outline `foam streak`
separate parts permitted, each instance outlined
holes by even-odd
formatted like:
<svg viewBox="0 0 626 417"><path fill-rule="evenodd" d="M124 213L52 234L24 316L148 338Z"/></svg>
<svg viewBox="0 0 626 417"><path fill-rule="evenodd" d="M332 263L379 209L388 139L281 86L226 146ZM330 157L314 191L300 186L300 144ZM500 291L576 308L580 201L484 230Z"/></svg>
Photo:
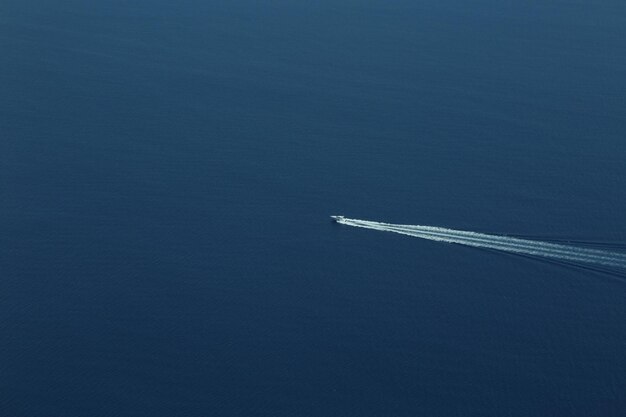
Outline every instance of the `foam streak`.
<svg viewBox="0 0 626 417"><path fill-rule="evenodd" d="M393 224L346 218L341 217L337 222L346 225L356 227L396 233L430 240L498 250L507 252L537 256L576 262L589 263L622 268L626 269L626 254L546 242L496 235L428 226Z"/></svg>

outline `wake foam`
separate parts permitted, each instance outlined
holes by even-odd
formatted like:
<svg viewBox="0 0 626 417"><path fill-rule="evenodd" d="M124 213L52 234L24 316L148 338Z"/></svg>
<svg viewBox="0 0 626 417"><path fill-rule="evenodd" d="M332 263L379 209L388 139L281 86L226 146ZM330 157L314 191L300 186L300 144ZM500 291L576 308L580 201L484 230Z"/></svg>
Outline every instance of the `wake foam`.
<svg viewBox="0 0 626 417"><path fill-rule="evenodd" d="M513 237L488 234L428 226L393 224L339 217L334 220L338 223L350 226L396 233L430 240L496 250L507 252L548 258L579 263L594 264L626 269L626 254L587 248Z"/></svg>

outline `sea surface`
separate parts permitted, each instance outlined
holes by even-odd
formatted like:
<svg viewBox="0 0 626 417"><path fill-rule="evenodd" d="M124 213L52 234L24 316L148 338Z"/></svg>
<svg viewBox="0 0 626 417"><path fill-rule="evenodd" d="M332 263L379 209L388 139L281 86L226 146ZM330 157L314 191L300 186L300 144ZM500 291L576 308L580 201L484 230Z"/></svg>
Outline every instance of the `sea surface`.
<svg viewBox="0 0 626 417"><path fill-rule="evenodd" d="M492 234L601 243L615 251L626 244L626 12L624 0L583 1L421 0L178 0L2 0L0 8L0 417L160 416L517 416L617 417L626 416L626 278L545 260L333 224L329 214L392 223L434 226Z"/></svg>

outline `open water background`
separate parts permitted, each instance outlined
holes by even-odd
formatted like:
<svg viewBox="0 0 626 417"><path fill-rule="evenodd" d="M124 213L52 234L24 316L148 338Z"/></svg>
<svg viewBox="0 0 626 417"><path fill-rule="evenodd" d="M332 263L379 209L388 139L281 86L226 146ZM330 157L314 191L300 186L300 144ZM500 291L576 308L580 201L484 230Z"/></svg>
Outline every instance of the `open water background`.
<svg viewBox="0 0 626 417"><path fill-rule="evenodd" d="M584 1L336 0L309 1L3 0L0 9L0 413L7 416L626 416L626 281L574 267L471 248L333 225L330 214L395 223L432 225L480 232L625 244L626 240L626 3L620 0Z"/></svg>

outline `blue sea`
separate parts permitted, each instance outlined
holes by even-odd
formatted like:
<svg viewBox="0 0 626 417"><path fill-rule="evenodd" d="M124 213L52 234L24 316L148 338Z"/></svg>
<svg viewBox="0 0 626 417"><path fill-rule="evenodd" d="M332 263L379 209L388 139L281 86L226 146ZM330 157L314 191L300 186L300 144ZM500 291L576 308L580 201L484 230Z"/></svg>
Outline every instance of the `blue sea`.
<svg viewBox="0 0 626 417"><path fill-rule="evenodd" d="M626 2L459 0L150 0L2 0L0 10L0 417L162 416L517 416L617 417L626 416L626 272L621 276L539 259L333 224L330 214L383 222L435 226L478 232L607 244L623 249L626 242Z"/></svg>

